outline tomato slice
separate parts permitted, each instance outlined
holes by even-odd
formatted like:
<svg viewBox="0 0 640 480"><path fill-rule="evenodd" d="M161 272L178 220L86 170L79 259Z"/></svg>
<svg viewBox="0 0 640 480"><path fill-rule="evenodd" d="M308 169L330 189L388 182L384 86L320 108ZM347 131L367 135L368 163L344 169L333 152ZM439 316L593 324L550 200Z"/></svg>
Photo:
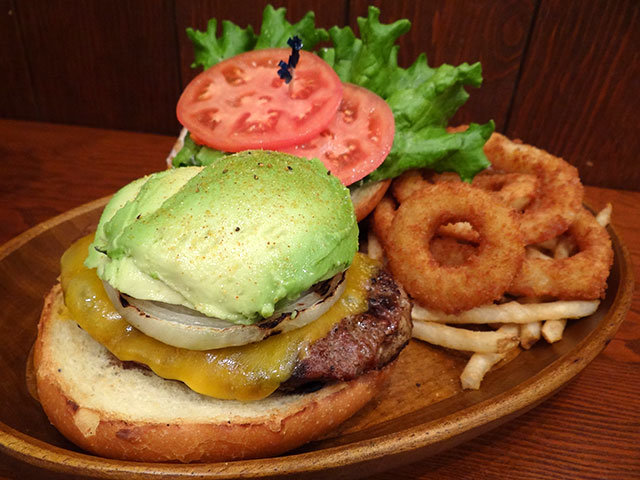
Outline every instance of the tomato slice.
<svg viewBox="0 0 640 480"><path fill-rule="evenodd" d="M291 49L263 49L241 54L219 63L201 73L189 83L180 98L177 107L178 119L198 142L219 150L233 152L250 149L278 149L305 142L317 135L332 121L342 98L342 84L333 69L317 55L301 50L293 81L288 84L277 75L279 60L287 61Z"/></svg>
<svg viewBox="0 0 640 480"><path fill-rule="evenodd" d="M378 167L384 161L392 146L395 130L393 113L387 103L380 97L367 89L345 82L342 100L335 117L329 126L316 137L293 147L280 149L282 151L303 157L320 159L331 173L339 178L344 185L349 185L363 178Z"/></svg>

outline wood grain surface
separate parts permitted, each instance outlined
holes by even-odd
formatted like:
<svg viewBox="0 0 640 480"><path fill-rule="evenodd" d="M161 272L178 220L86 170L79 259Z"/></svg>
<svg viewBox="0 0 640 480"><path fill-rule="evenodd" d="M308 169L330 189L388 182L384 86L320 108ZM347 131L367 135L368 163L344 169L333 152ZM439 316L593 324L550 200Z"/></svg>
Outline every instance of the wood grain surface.
<svg viewBox="0 0 640 480"><path fill-rule="evenodd" d="M30 80L29 67L24 46L21 40L21 34L15 7L15 0L0 0L0 83L3 92L0 96L0 116L22 119L39 119L37 107Z"/></svg>
<svg viewBox="0 0 640 480"><path fill-rule="evenodd" d="M372 477L378 479L404 478L411 479L502 478L525 479L640 479L640 293L637 283L631 310L615 337L601 354L575 379L557 394L529 412L492 431L436 456ZM173 142L173 137L5 120L0 120L0 154L2 158L2 173L0 177L0 243L55 215L110 193L134 178L163 168L165 156ZM588 187L586 200L597 209L612 201L614 206L613 225L631 252L636 280L640 277L640 193L618 190ZM0 455L0 478L42 478L42 471L5 455ZM69 478L68 476L47 473L47 478Z"/></svg>
<svg viewBox="0 0 640 480"><path fill-rule="evenodd" d="M105 2L98 0L76 2L54 1L17 2L16 11L19 21L22 41L28 61L32 87L39 109L39 118L53 122L152 132L179 132L173 106L180 95L178 54L175 36L173 1L137 0L133 2Z"/></svg>
<svg viewBox="0 0 640 480"><path fill-rule="evenodd" d="M618 1L597 0L585 2L581 0L541 1L531 39L505 132L509 135L553 152L578 167L584 184L639 190L640 186L640 169L637 162L625 160L636 158L640 149L640 136L637 132L640 121L640 95L632 92L640 92L640 3L634 0Z"/></svg>

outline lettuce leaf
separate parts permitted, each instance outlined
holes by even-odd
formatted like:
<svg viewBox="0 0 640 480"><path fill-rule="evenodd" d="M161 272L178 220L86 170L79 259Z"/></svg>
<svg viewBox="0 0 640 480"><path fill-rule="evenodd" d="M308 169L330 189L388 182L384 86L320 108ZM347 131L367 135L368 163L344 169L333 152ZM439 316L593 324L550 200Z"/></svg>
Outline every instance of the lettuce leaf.
<svg viewBox="0 0 640 480"><path fill-rule="evenodd" d="M396 177L407 169L422 168L457 172L463 180L470 181L475 174L487 167L489 163L483 152L483 146L495 128L492 121L483 125L473 124L464 132L449 133L446 129L449 120L469 97L465 86L479 87L483 81L480 63L453 66L445 64L435 68L429 67L425 54L420 55L410 67L405 69L397 65L398 48L397 39L411 28L409 20L399 20L390 24L382 24L379 20L380 10L370 5L367 18L357 18L360 38L356 36L350 27L333 27L328 31L316 28L314 12L308 12L299 22L292 24L285 19L285 8L275 9L269 4L264 11L260 34L256 36L251 27L242 29L230 22L223 21L221 38L216 37L217 20L210 20L206 32L199 32L188 28L187 33L194 43L195 55L194 67L201 66L206 69L224 59L248 50L285 46L288 38L297 35L303 39L303 49L312 50L318 43L329 40L332 46L319 49L316 53L334 68L341 80L362 86L376 93L386 100L394 114L396 132L391 152L380 167L360 182L362 183ZM174 167L183 162L211 161L223 153L205 147L201 147L190 141L174 160Z"/></svg>
<svg viewBox="0 0 640 480"><path fill-rule="evenodd" d="M187 134L184 139L183 146L172 160L172 167L176 168L186 166L206 166L214 162L224 155L228 155L228 153L206 147L195 143L189 134Z"/></svg>
<svg viewBox="0 0 640 480"><path fill-rule="evenodd" d="M191 65L192 69L202 66L205 70L225 59L251 50L255 47L256 37L251 26L243 29L229 21L222 21L222 34L220 38L216 37L217 25L217 20L213 18L208 21L207 28L204 32L188 28L186 30L187 35L191 40L194 46L194 61Z"/></svg>
<svg viewBox="0 0 640 480"><path fill-rule="evenodd" d="M391 152L380 167L365 178L364 182L380 180L397 176L407 169L428 167L441 171L456 171L465 181L470 181L474 175L490 165L481 148L494 130L493 121L483 125L473 125L465 132L449 133L445 130L449 120L470 96L463 87L467 85L478 87L482 84L481 65L464 63L456 67L445 64L435 69L428 66L426 54L421 54L408 69L397 66L397 39L410 29L409 20L399 20L390 24L381 24L379 20L380 10L370 5L367 18L357 18L361 39L356 38L350 27L331 27L329 33L334 46L320 50L319 55L333 67L343 81L355 83L371 90L386 100L394 114L396 132Z"/></svg>
<svg viewBox="0 0 640 480"><path fill-rule="evenodd" d="M255 49L272 48L281 47L288 48L287 44L287 40L296 35L303 40L303 49L311 51L318 43L323 42L329 39L328 32L324 29L315 27L315 14L311 11L307 12L303 18L298 22L294 24L289 23L285 18L286 10L285 8L274 9L272 5L267 5L263 13L263 19L260 34L257 39Z"/></svg>
<svg viewBox="0 0 640 480"><path fill-rule="evenodd" d="M229 21L223 20L221 36L217 38L217 21L214 17L208 21L207 29L203 32L188 27L186 31L194 46L194 61L191 65L192 69L202 66L205 70L225 59L251 50L258 49L281 47L287 48L287 39L296 35L303 39L303 49L311 50L320 42L328 40L327 30L315 28L315 16L314 12L309 12L298 22L294 24L289 23L285 18L286 8L276 9L268 4L264 11L260 34L256 35L250 25L245 30Z"/></svg>

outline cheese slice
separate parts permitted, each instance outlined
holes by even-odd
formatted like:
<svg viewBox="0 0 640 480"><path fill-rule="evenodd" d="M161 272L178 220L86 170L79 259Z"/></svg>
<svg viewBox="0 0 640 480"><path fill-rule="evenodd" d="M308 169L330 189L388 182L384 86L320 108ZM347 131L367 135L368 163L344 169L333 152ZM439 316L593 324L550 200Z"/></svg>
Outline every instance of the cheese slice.
<svg viewBox="0 0 640 480"><path fill-rule="evenodd" d="M144 334L127 323L113 307L95 270L83 266L89 247L93 239L91 235L77 241L64 253L61 263L61 279L66 305L72 318L97 341L102 344L121 361L134 361L144 364L161 377L182 381L198 393L223 399L235 399L245 401L257 400L268 396L290 377L297 360L304 356L308 346L318 339L323 337L346 316L358 314L367 310L368 306L366 290L368 282L378 268L378 263L358 253L346 275L346 284L344 294L325 314L309 325L287 333L276 335L254 344L206 351L194 351L171 346L163 343Z"/></svg>

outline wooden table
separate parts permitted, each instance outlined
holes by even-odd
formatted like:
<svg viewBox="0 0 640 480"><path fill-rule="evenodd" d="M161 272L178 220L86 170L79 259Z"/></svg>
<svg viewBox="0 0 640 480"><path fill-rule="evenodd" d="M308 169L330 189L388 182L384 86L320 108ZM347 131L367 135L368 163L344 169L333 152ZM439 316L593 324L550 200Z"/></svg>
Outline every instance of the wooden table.
<svg viewBox="0 0 640 480"><path fill-rule="evenodd" d="M402 478L445 479L470 478L533 478L620 479L640 478L640 287L640 192L636 192L587 187L587 201L597 209L610 202L614 205L613 224L631 253L635 268L636 288L630 312L617 334L604 351L583 372L556 395L531 411L490 432L442 454L376 477L380 479ZM173 137L14 121L0 120L0 245L43 220L110 193L139 176L164 168L164 159L173 144ZM7 456L0 456L0 477L38 478L43 472Z"/></svg>

